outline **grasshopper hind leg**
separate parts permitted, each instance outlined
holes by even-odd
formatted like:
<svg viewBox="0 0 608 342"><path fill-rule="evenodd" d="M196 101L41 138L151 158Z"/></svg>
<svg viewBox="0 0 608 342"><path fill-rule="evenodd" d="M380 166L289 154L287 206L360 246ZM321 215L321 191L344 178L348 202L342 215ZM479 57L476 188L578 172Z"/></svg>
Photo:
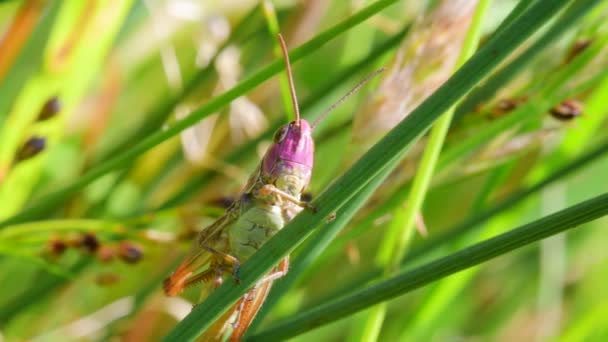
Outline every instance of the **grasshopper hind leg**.
<svg viewBox="0 0 608 342"><path fill-rule="evenodd" d="M217 288L223 283L223 277L226 272L231 273L236 283L240 283L239 272L240 266L240 262L236 257L205 244L200 244L197 248L207 250L209 258L202 258L200 253L194 253L182 263L174 273L164 281L163 286L166 294L170 296L178 295L183 289L201 282L207 283L212 282ZM209 266L201 272L195 273L197 266L205 264Z"/></svg>
<svg viewBox="0 0 608 342"><path fill-rule="evenodd" d="M289 262L288 256L287 258L282 259L278 266L273 269L269 274L257 282L256 285L243 296L236 305L236 316L232 324L233 330L228 341L232 342L241 341L247 330L253 321L256 315L263 304L272 286L273 281L283 276L287 273Z"/></svg>
<svg viewBox="0 0 608 342"><path fill-rule="evenodd" d="M201 247L216 255L216 256L222 260L219 267L223 270L231 271L232 276L236 284L240 284L239 269L240 271L240 261L235 257L227 253L218 250L210 246L206 245L201 245Z"/></svg>
<svg viewBox="0 0 608 342"><path fill-rule="evenodd" d="M289 265L289 259L290 258L286 257L285 258L281 260L281 261L277 267L273 269L273 271L265 276L257 282L256 286L258 286L268 282L271 282L280 278L286 275L288 271Z"/></svg>

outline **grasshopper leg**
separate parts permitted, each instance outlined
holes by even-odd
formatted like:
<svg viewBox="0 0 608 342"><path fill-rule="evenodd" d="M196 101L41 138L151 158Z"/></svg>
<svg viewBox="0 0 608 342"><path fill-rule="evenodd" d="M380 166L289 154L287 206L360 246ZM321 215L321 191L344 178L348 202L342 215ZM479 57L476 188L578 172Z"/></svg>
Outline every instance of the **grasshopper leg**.
<svg viewBox="0 0 608 342"><path fill-rule="evenodd" d="M255 286L243 296L238 305L236 319L232 325L235 330L240 327L242 317L246 307L252 305L258 295L259 290L261 292L263 297L265 298L267 293L270 289L271 282L286 275L289 267L289 257L284 257L281 261L278 266L273 269L272 272L267 275L257 282ZM255 316L254 312L253 316Z"/></svg>
<svg viewBox="0 0 608 342"><path fill-rule="evenodd" d="M185 283L186 287L193 285L200 282L208 282L213 279L215 288L222 284L220 280L219 283L217 279L221 279L221 270L216 267L212 267L192 277Z"/></svg>
<svg viewBox="0 0 608 342"><path fill-rule="evenodd" d="M228 268L232 270L232 276L236 284L240 284L239 269L240 271L240 261L235 257L231 255L218 250L210 246L206 245L201 245L201 247L217 255L222 259L223 265L228 266Z"/></svg>
<svg viewBox="0 0 608 342"><path fill-rule="evenodd" d="M273 269L273 272L270 273L265 276L257 282L256 286L259 286L267 282L271 282L280 278L286 275L288 271L289 265L289 259L290 258L286 257L282 259L277 268Z"/></svg>
<svg viewBox="0 0 608 342"><path fill-rule="evenodd" d="M285 201L291 202L296 205L310 210L314 213L318 210L311 203L299 200L299 199L279 189L271 184L266 184L259 189L259 196L266 197L272 194Z"/></svg>

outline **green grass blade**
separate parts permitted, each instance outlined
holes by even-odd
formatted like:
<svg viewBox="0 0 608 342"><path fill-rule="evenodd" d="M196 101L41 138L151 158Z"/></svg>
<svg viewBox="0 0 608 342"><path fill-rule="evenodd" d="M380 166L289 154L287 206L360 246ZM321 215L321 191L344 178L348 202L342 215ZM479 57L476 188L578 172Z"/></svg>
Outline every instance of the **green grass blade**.
<svg viewBox="0 0 608 342"><path fill-rule="evenodd" d="M178 104L183 101L204 82L217 73L214 66L218 53L209 62L208 66L204 67L193 76L178 93L165 101L150 112L145 115L146 119L141 126L136 129L126 136L115 136L113 145L100 152L93 159L94 163L101 162L129 148L133 143L133 141L139 141L144 138L151 132L158 131L171 115ZM240 42L256 34L252 29L250 23L256 21L258 12L256 7L249 12L241 21L231 34L229 38L217 50L221 51L231 44Z"/></svg>
<svg viewBox="0 0 608 342"><path fill-rule="evenodd" d="M415 228L416 217L421 210L433 177L439 157L453 117L455 107L453 106L437 120L430 132L428 142L424 151L407 199L402 205L406 208L399 207L395 210L390 224L376 254L376 263L384 269L384 275L388 276L398 269L401 261L409 249L415 233ZM481 31L481 24L490 4L490 0L480 0L477 4L457 61L455 68L461 67L474 53L477 47ZM386 313L386 305L381 304L370 309L365 318L364 326L359 341L377 341Z"/></svg>
<svg viewBox="0 0 608 342"><path fill-rule="evenodd" d="M52 27L60 7L61 2L52 2L47 4L41 17L39 22L26 43L5 76L0 82L0 112L0 124L2 124L6 116L9 112L17 96L28 79L40 70L49 35L52 31Z"/></svg>
<svg viewBox="0 0 608 342"><path fill-rule="evenodd" d="M574 341L589 341L594 339L594 333L597 333L597 327L605 327L608 322L608 303L603 299L583 315L575 318L574 323L571 327L569 327L557 341L563 342Z"/></svg>
<svg viewBox="0 0 608 342"><path fill-rule="evenodd" d="M343 70L331 80L322 85L306 98L300 105L304 118L308 119L312 117L309 109L332 93L333 90L346 81L358 74L358 72L373 63L381 57L388 51L393 49L403 38L410 27L406 27L398 33L392 36L380 44L360 60L352 65L347 67ZM172 207L184 202L208 183L212 178L211 172L205 172L193 178L184 185L183 190L173 196L159 207L160 210ZM272 124L268 130L257 138L246 143L227 157L225 161L229 164L239 161L255 153L256 146L262 141L270 139L276 130L284 123L281 119Z"/></svg>
<svg viewBox="0 0 608 342"><path fill-rule="evenodd" d="M541 115L546 113L551 107L567 98L569 94L565 94L562 89L564 84L579 73L587 66L605 49L608 41L608 34L604 33L599 33L592 45L582 53L577 56L572 62L561 68L547 79L539 80L538 84L541 88L537 93L533 95L531 100L507 115L485 126L483 130L460 143L452 146L443 153L439 162L440 167L443 168L486 143L502 132L515 127L519 127L536 119Z"/></svg>
<svg viewBox="0 0 608 342"><path fill-rule="evenodd" d="M211 294L206 301L199 305L165 337L166 341L192 341L248 290L264 274L277 264L282 257L290 252L311 233L311 230L323 223L325 219L343 205L368 182L379 174L386 165L403 158L410 145L445 111L464 95L544 23L569 2L565 0L545 0L532 6L492 39L457 72L403 121L387 134L379 143L375 145L326 191L321 194L313 203L319 209L315 214L305 211L299 215L269 241L241 267L241 284L237 285L227 282Z"/></svg>
<svg viewBox="0 0 608 342"><path fill-rule="evenodd" d="M199 109L186 118L177 122L166 129L155 133L149 136L129 150L108 160L85 174L81 178L59 190L44 196L20 213L0 223L0 228L12 224L26 221L48 213L55 207L57 203L61 203L74 193L80 190L98 178L112 171L129 165L133 159L198 122L203 118L221 109L235 99L251 90L284 69L283 61L277 60L226 92L212 99ZM325 44L350 28L358 24L392 4L397 0L380 0L371 5L345 20L320 34L315 38L290 52L290 58L293 63L315 51Z"/></svg>
<svg viewBox="0 0 608 342"><path fill-rule="evenodd" d="M501 23L494 33L495 34L499 32L506 27L522 13L533 4L536 0L520 0L516 6L513 9Z"/></svg>
<svg viewBox="0 0 608 342"><path fill-rule="evenodd" d="M602 157L608 152L608 140L594 149L561 168L556 171L542 180L517 192L490 208L468 219L454 227L442 233L412 249L406 258L417 258L434 250L443 245L448 241L454 241L459 237L467 234L472 231L491 218L507 210L520 203L521 201L549 185L561 180Z"/></svg>
<svg viewBox="0 0 608 342"><path fill-rule="evenodd" d="M414 247L405 257L402 261L402 269L413 260L427 255L433 252L438 248L452 242L458 241L462 236L466 236L471 232L480 228L481 224L503 213L521 203L530 196L550 185L563 180L567 177L596 161L608 152L608 141L607 141L591 151L567 164L542 180L524 189L513 194L501 202L486 210L469 218L453 227ZM379 267L346 285L339 288L329 293L328 298L338 296L343 293L348 293L360 288L366 283L380 276L383 272Z"/></svg>
<svg viewBox="0 0 608 342"><path fill-rule="evenodd" d="M290 262L290 268L288 274L275 283L272 289L262 308L256 317L254 324L258 324L268 314L270 310L293 285L300 277L308 267L314 263L317 258L342 229L357 213L363 206L382 182L390 175L397 163L393 162L384 169L377 177L373 179L350 200L350 201L337 211L335 220L325 226L311 237L294 260ZM252 325L250 329L255 331L255 325Z"/></svg>
<svg viewBox="0 0 608 342"><path fill-rule="evenodd" d="M98 20L107 13L112 13L112 20L105 23L103 32L98 32L91 25L84 29L83 36L76 40L70 49L62 50L63 44L69 40L64 30L73 28L85 9L81 2L63 2L44 54L49 58L35 76L30 79L19 95L4 125L0 131L0 164L9 165L20 144L22 139L26 138L28 133L43 136L46 140L46 145L53 146L64 136L66 126L63 118L72 116L77 105L89 88L96 72L100 70L125 17L131 7L132 1L122 1L115 7L108 4L97 6L89 13L91 20ZM3 220L21 211L34 192L43 174L47 158L51 154L53 149L45 148L31 162L22 165L16 164L2 181L0 189L0 201L4 204L0 209L0 216ZM59 97L61 112L51 119L42 121L35 120L38 110L47 100L55 96ZM93 36L96 42L93 46L88 43ZM65 55L58 51L65 51Z"/></svg>
<svg viewBox="0 0 608 342"><path fill-rule="evenodd" d="M345 317L372 305L399 296L437 280L479 264L522 247L599 218L608 214L608 194L604 194L568 208L490 239L397 276L329 303L302 313L257 335L252 336L251 340L272 341L292 337L319 326Z"/></svg>
<svg viewBox="0 0 608 342"><path fill-rule="evenodd" d="M6 325L24 308L29 307L30 305L38 303L54 293L54 290L66 284L67 278L52 273L44 272L37 276L36 281L32 286L28 287L26 291L11 299L0 307L0 318L1 326ZM83 259L68 268L67 272L72 273L77 273L83 270L89 263L87 259Z"/></svg>
<svg viewBox="0 0 608 342"><path fill-rule="evenodd" d="M515 77L537 55L558 38L571 27L601 1L597 0L577 0L568 7L563 13L539 39L514 60L494 74L479 87L472 91L462 102L456 110L455 116L459 117L474 110L477 105L488 100L503 86Z"/></svg>

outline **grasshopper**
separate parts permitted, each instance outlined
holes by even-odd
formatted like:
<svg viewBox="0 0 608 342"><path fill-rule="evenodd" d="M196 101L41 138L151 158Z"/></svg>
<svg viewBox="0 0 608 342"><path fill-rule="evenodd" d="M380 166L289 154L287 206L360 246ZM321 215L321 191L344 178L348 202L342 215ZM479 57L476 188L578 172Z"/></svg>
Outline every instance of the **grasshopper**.
<svg viewBox="0 0 608 342"><path fill-rule="evenodd" d="M226 213L199 233L190 251L170 277L165 280L164 287L166 295L173 296L178 294L186 287L204 281L203 297L223 283L226 274L231 274L235 282L239 282L239 265L248 259L271 237L304 208L316 211L312 205L299 199L311 179L314 155L313 129L321 119L354 92L379 71L367 77L310 125L305 119L301 119L286 45L280 33L278 37L282 50L289 82L295 120L281 127L274 135L273 142L245 186L239 198L227 209ZM289 262L287 256L271 272L264 277L250 290L225 314L206 331L201 340L205 341L222 340L227 333L228 327L227 322L232 321L233 328L229 341L239 341L245 333L264 301L274 281L287 273Z"/></svg>

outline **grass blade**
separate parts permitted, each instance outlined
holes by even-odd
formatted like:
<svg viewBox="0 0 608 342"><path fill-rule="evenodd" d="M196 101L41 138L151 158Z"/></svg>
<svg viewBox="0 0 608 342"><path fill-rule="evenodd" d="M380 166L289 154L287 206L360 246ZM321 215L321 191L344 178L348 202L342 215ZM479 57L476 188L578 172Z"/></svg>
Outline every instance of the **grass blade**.
<svg viewBox="0 0 608 342"><path fill-rule="evenodd" d="M292 337L309 330L347 316L370 306L404 294L434 281L479 264L501 255L601 217L608 214L608 194L604 194L568 208L493 238L399 275L370 287L300 314L259 334L252 336L250 340L269 341L278 340Z"/></svg>
<svg viewBox="0 0 608 342"><path fill-rule="evenodd" d="M440 88L411 113L409 117L388 133L379 143L375 145L326 191L313 202L318 209L317 213L304 212L299 215L269 241L245 263L241 269L241 284L237 285L227 282L211 294L206 301L199 305L165 337L165 341L192 341L239 298L264 274L277 264L282 257L290 252L330 215L343 205L368 182L379 175L386 165L402 158L408 150L408 146L427 130L438 117L464 95L544 23L570 2L565 0L547 0L536 3L492 39Z"/></svg>
<svg viewBox="0 0 608 342"><path fill-rule="evenodd" d="M570 28L596 5L602 1L595 0L578 0L571 5L552 25L549 30L545 33L531 46L515 59L490 77L483 85L477 88L463 100L456 110L455 117L457 118L474 110L477 105L488 100L503 86L511 80L542 51Z"/></svg>
<svg viewBox="0 0 608 342"><path fill-rule="evenodd" d="M51 211L57 203L61 203L72 194L80 190L98 178L112 171L130 164L133 159L191 126L212 113L217 111L235 99L251 90L284 69L282 60L277 60L221 95L214 98L186 118L177 122L165 130L154 133L126 152L114 157L86 173L81 178L59 190L44 196L20 213L0 223L0 228L13 224L37 218ZM293 63L313 52L348 29L362 22L398 0L380 0L340 23L320 34L315 38L290 52L290 59Z"/></svg>
<svg viewBox="0 0 608 342"><path fill-rule="evenodd" d="M322 85L312 93L304 99L300 105L303 117L307 119L311 118L309 108L313 107L320 101L332 93L334 89L354 76L358 71L367 67L384 55L388 51L393 49L403 38L409 29L409 25L396 34L385 40L359 61L341 71L336 77ZM163 203L158 209L160 210L176 206L190 198L195 193L211 181L211 172L206 172L194 177L184 185L182 190ZM255 153L256 146L262 141L270 139L274 133L283 123L282 121L277 121L270 125L269 129L259 137L248 142L226 157L226 162L230 164L241 160L245 157Z"/></svg>
<svg viewBox="0 0 608 342"><path fill-rule="evenodd" d="M336 213L336 219L317 232L308 241L294 260L290 262L290 270L286 276L276 282L252 326L250 329L255 330L255 324L258 324L268 314L270 310L291 287L298 281L305 270L316 261L317 257L321 254L338 233L344 228L372 195L379 185L390 175L397 163L393 163L385 168L377 177L373 179L346 204Z"/></svg>
<svg viewBox="0 0 608 342"><path fill-rule="evenodd" d="M424 151L407 199L395 211L377 252L375 261L377 265L384 269L384 275L388 276L398 270L401 260L410 248L415 232L415 224L417 215L421 212L426 197L436 168L437 162L450 126L454 113L455 106L453 106L439 118L430 131L428 141ZM474 53L477 47L481 32L481 26L490 4L490 0L481 0L471 10L471 20L455 66L456 69L466 62ZM386 315L386 305L373 306L365 315L360 340L365 341L377 341Z"/></svg>
<svg viewBox="0 0 608 342"><path fill-rule="evenodd" d="M36 73L41 66L48 38L52 30L51 28L59 11L60 6L60 2L53 2L47 4L40 17L39 22L12 65L5 75L0 77L0 108L0 124L2 124L6 116L9 112L17 96L30 77Z"/></svg>
<svg viewBox="0 0 608 342"><path fill-rule="evenodd" d="M431 239L423 242L413 248L405 257L402 261L402 269L413 260L427 255L433 252L438 248L452 242L458 241L461 236L466 236L472 232L480 228L481 224L496 216L504 213L508 210L521 203L530 196L550 185L560 181L585 167L603 157L608 151L608 141L586 154L574 160L550 175L538 182L515 193L499 203L462 222L440 234L436 235ZM365 274L359 279L330 292L327 298L334 298L343 293L348 293L360 288L366 283L379 277L382 273L381 268L378 268Z"/></svg>

